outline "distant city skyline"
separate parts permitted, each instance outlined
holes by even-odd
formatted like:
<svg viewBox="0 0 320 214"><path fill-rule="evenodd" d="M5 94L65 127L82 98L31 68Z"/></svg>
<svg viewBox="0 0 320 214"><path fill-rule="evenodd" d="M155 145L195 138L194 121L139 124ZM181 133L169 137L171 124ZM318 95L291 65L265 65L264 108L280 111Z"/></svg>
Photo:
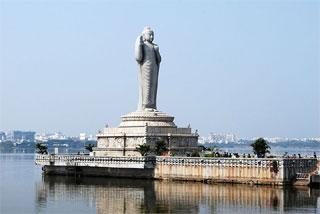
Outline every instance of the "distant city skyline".
<svg viewBox="0 0 320 214"><path fill-rule="evenodd" d="M37 132L30 130L0 130L0 142L9 141L13 141L11 140L22 142L26 140L31 141L35 140L37 141L60 140L76 139L83 140L96 140L96 135L91 133L80 132L75 135L67 135L61 132ZM272 136L267 136L245 137L239 137L232 133L215 133L211 132L206 135L199 135L199 143L211 142L216 143L236 143L240 141L253 141L261 137L262 137L270 143L274 143L292 141L318 141L320 144L320 136L316 137L308 137L300 138Z"/></svg>
<svg viewBox="0 0 320 214"><path fill-rule="evenodd" d="M137 75L138 70L134 57L134 41L145 25L151 26L156 32L155 43L159 44L163 59L160 69L158 96L158 109L175 116L176 125L188 127L188 123L203 136L213 133L233 133L237 136L249 138L259 136L302 137L320 137L320 44L319 40L320 12L320 1L245 1L241 2L223 1L163 1L159 2L141 1L26 1L15 0L0 2L0 130L30 130L38 132L60 132L75 136L80 133L96 133L106 125L119 126L120 116L132 111L136 110L138 98Z"/></svg>

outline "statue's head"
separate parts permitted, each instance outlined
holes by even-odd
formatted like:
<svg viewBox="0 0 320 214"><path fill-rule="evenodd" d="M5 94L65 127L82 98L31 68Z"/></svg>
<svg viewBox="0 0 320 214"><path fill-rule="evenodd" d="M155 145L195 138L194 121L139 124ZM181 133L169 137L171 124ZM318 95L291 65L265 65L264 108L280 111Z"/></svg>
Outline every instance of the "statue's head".
<svg viewBox="0 0 320 214"><path fill-rule="evenodd" d="M144 41L153 42L154 38L154 34L153 30L149 27L145 27L142 33L143 39Z"/></svg>

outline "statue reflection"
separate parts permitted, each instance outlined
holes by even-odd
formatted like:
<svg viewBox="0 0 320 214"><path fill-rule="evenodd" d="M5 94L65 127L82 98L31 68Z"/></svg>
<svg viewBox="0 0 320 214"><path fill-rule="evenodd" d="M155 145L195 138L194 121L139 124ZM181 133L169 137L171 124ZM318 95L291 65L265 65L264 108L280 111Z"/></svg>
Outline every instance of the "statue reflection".
<svg viewBox="0 0 320 214"><path fill-rule="evenodd" d="M42 181L37 184L36 198L38 206L38 210L45 209L50 210L49 204L59 203L63 204L67 201L76 201L96 213L188 213L217 213L224 212L231 213L235 212L239 213L260 213L262 212L271 213L291 211L296 211L301 208L305 208L312 212L317 212L317 200L320 195L320 190L307 188L301 189L264 186L235 185L227 184L208 184L188 182L159 181L130 179L100 178L79 178L52 176L44 176Z"/></svg>

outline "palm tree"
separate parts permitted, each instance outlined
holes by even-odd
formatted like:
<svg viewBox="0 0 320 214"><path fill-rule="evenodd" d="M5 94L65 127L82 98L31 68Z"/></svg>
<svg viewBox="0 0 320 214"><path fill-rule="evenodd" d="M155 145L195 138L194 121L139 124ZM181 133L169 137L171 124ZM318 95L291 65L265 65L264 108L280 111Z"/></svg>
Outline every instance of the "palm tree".
<svg viewBox="0 0 320 214"><path fill-rule="evenodd" d="M36 152L39 154L48 154L47 150L47 146L43 144L39 143L37 143L36 146Z"/></svg>
<svg viewBox="0 0 320 214"><path fill-rule="evenodd" d="M146 144L142 144L137 147L136 146L136 150L143 156L146 156L149 151L150 153L150 146L145 143Z"/></svg>
<svg viewBox="0 0 320 214"><path fill-rule="evenodd" d="M266 153L270 153L270 146L269 146L267 141L266 140L262 138L259 138L253 142L251 145L253 149L254 153L255 154L260 158L264 158Z"/></svg>
<svg viewBox="0 0 320 214"><path fill-rule="evenodd" d="M169 149L167 147L165 142L163 141L159 141L156 143L155 150L156 155L162 155L163 153L168 151Z"/></svg>

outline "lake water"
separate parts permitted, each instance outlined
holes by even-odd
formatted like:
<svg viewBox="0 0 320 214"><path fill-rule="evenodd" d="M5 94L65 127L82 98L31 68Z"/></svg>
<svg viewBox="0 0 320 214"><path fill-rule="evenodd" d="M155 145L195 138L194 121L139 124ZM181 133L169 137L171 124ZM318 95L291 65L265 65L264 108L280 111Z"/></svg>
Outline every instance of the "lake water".
<svg viewBox="0 0 320 214"><path fill-rule="evenodd" d="M34 165L34 154L0 154L0 214L15 213L109 213L113 214L120 213L223 213L320 213L320 189L279 187L221 184L205 184L194 182L178 182L105 178L83 178L52 176L42 176L40 167Z"/></svg>

